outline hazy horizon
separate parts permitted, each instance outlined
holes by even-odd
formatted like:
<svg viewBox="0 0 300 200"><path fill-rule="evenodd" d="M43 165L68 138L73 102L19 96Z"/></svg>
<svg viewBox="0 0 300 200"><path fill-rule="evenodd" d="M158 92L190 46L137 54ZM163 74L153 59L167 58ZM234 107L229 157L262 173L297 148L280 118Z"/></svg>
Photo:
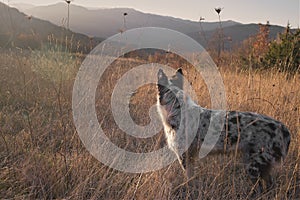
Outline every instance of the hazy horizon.
<svg viewBox="0 0 300 200"><path fill-rule="evenodd" d="M75 0L70 4L78 5L89 8L114 8L118 7L127 8L133 8L143 12L191 20L194 21L199 21L199 17L204 17L206 21L218 21L218 16L214 9L214 8L219 7L223 8L221 15L222 20L232 20L243 23L265 23L268 21L274 25L286 26L288 21L293 28L299 28L299 0L282 1L278 0L254 0L250 1L230 0L223 2L217 0L205 1L190 0L190 3L177 0L169 1L171 0L165 0L159 3L155 3L144 0L136 1L131 0L115 1L117 0L105 1L100 0L96 2L91 0ZM10 5L22 3L25 4L31 4L35 6L57 4L55 3L64 2L64 0L46 0L42 1L38 0L3 0L2 2Z"/></svg>

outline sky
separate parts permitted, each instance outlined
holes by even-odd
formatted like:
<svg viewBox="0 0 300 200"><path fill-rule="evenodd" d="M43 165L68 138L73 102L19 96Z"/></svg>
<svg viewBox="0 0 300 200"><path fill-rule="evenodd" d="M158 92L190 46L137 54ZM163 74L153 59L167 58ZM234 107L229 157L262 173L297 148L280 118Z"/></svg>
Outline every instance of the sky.
<svg viewBox="0 0 300 200"><path fill-rule="evenodd" d="M122 7L134 8L135 9L143 12L169 16L196 21L199 21L200 16L205 18L205 21L217 21L218 19L217 13L213 9L217 7L223 8L221 15L221 20L232 20L244 23L265 23L268 21L272 24L286 26L288 21L293 28L298 28L300 24L300 9L299 0L73 0L73 4L89 7L109 8ZM63 0L2 0L3 2L11 4L22 3L38 5L47 5L65 1Z"/></svg>

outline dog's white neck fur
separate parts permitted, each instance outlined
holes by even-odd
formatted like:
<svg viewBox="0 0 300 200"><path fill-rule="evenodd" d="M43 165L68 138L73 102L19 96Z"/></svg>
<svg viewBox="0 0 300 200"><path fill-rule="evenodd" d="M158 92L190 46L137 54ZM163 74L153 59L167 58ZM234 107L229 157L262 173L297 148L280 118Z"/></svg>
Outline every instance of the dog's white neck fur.
<svg viewBox="0 0 300 200"><path fill-rule="evenodd" d="M168 141L169 148L172 148L170 149L175 150L170 144L172 143L171 140L174 140L176 135L176 132L170 125L167 121L168 114L164 107L164 106L161 105L159 99L159 95L156 97L158 98L157 103L157 108L158 112L163 124L164 132Z"/></svg>

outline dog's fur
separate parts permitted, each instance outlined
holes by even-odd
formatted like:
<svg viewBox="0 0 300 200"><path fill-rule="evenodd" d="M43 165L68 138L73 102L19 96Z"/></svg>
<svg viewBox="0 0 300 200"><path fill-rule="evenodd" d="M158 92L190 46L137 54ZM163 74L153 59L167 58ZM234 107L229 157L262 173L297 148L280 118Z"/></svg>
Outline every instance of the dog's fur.
<svg viewBox="0 0 300 200"><path fill-rule="evenodd" d="M263 181L268 189L273 183L270 172L274 164L282 160L287 154L290 142L290 132L283 123L264 115L250 112L226 111L225 113L224 126L219 138L211 153L218 153L222 152L226 153L231 149L238 149L242 154L243 160L246 166L246 169L253 183L259 183L258 191L264 190ZM165 134L169 148L175 153L181 165L187 172L188 179L192 176L195 158L199 157L200 149L208 130L212 115L218 115L218 111L203 108L195 104L188 95L183 92L183 77L182 70L178 69L175 75L169 79L161 68L158 73L158 98L157 105L160 116L163 123ZM180 144L184 138L178 135L179 129L183 127L184 134L192 134L187 131L186 122L193 119L198 116L199 122L196 129L196 134L185 153L180 152Z"/></svg>

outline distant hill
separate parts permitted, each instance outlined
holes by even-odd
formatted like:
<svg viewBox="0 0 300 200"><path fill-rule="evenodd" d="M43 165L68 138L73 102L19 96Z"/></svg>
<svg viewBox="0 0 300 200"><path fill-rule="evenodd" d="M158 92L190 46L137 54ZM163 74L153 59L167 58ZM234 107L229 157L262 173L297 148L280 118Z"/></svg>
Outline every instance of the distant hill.
<svg viewBox="0 0 300 200"><path fill-rule="evenodd" d="M24 48L39 48L43 44L49 44L49 37L51 37L59 43L65 42L66 35L68 38L72 38L72 42L75 49L77 47L78 42L83 45L79 48L88 48L86 47L90 42L90 38L82 34L78 34L67 30L63 27L55 25L47 21L26 15L20 12L15 8L8 7L6 4L0 3L0 47L4 48L12 46Z"/></svg>
<svg viewBox="0 0 300 200"><path fill-rule="evenodd" d="M202 30L200 26L199 22L181 19L167 16L163 16L141 12L133 9L127 8L88 9L78 5L70 4L70 30L91 36L94 36L102 38L106 38L120 32L120 30L142 27L150 27L148 26L168 28L187 34L205 46L206 44L204 37L205 36L208 41L212 39L216 33L216 29L219 28L219 22L201 22ZM27 14L35 16L42 19L47 20L55 24L60 25L66 23L67 15L67 7L66 3L59 3L54 5L33 7L22 10ZM225 38L231 38L230 45L238 44L249 37L254 35L258 32L259 28L258 24L242 24L238 22L230 21L223 21L222 25L224 32ZM271 38L275 38L278 34L284 30L284 28L279 26L270 26L270 34ZM127 13L124 25L124 13ZM205 32L200 33L201 30Z"/></svg>
<svg viewBox="0 0 300 200"><path fill-rule="evenodd" d="M257 34L259 30L259 25L257 24L239 24L223 28L224 39L225 43L225 49L228 49L229 47L230 46L239 44L246 39ZM198 32L200 31L187 33L187 35L188 35L197 41L204 45L210 40L214 37L218 37L215 30L211 30L213 31L205 31L204 33ZM276 26L272 25L271 27L270 25L270 33L269 35L270 39L275 39L279 35L278 34L283 32L285 28L280 26Z"/></svg>
<svg viewBox="0 0 300 200"><path fill-rule="evenodd" d="M22 11L36 7L35 6L35 5L24 3L12 3L11 2L10 7L14 7L18 9L20 11Z"/></svg>
<svg viewBox="0 0 300 200"><path fill-rule="evenodd" d="M89 9L73 4L70 5L70 29L75 32L68 31L65 29L67 21L67 3L61 3L45 6L39 6L35 7L29 4L13 4L27 15L20 13L18 10L10 8L0 2L0 26L4 28L0 28L0 44L4 45L6 41L16 40L24 38L18 45L29 46L33 46L26 43L34 43L34 41L40 39L45 42L49 34L53 34L57 37L61 37L62 33L69 35L74 35L75 42L80 40L82 44L90 44L90 40L86 35L97 38L106 38L118 33L122 30L141 27L161 27L179 31L188 35L205 46L216 37L216 31L219 27L219 22L201 22L202 30L198 22L171 17L145 13L129 8L110 8L104 9L94 8ZM227 49L254 35L259 31L259 24L243 24L232 21L223 21L222 25L225 37L231 39L225 42L225 48ZM271 38L275 38L278 34L284 30L284 27L270 25L270 34ZM94 44L97 44L102 39L94 39ZM127 13L124 25L124 13ZM28 16L33 16L30 21Z"/></svg>
<svg viewBox="0 0 300 200"><path fill-rule="evenodd" d="M120 32L121 29L124 29L124 18L123 14L127 12L126 19L126 28L129 29L148 26L169 28L170 29L179 31L183 33L190 33L199 31L200 27L198 22L171 17L145 13L129 8L118 8L96 9L89 9L72 4L70 6L70 26L71 30L88 35L106 38ZM48 20L54 24L61 25L67 18L67 3L59 3L54 5L44 6L40 6L23 10L26 14L35 16L42 19ZM217 22L204 22L202 25L205 31L210 31L216 29L220 24ZM227 27L239 24L241 24L233 21L223 21L223 27Z"/></svg>

